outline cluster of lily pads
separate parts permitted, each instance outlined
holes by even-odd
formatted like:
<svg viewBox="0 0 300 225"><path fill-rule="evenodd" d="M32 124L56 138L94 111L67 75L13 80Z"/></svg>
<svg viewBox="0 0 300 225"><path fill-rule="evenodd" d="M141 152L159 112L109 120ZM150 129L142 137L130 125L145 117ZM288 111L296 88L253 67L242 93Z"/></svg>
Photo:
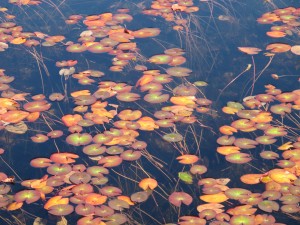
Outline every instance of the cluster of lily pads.
<svg viewBox="0 0 300 225"><path fill-rule="evenodd" d="M300 192L299 167L299 124L300 90L284 92L271 85L266 85L266 93L245 98L243 104L232 102L222 109L224 113L231 115L232 122L219 127L221 135L216 141L219 145L216 151L223 156L230 166L235 165L240 170L244 164L254 169L257 173L244 173L239 180L246 185L257 185L257 190L263 186L263 192L253 191L231 185L232 176L211 178L206 175L211 168L204 164L200 153L203 129L215 134L203 119L211 115L213 102L206 97L204 88L208 83L201 81L191 82L189 78L194 75L194 71L185 65L189 58L185 56L186 52L181 47L168 47L154 55L143 52L143 41L158 37L162 31L157 26L132 29L126 26L135 20L128 8L119 8L116 13L107 12L91 15L70 14L65 20L66 26L81 30L68 36L47 34L40 31L25 31L17 22L17 17L9 13L9 9L2 7L0 11L3 20L0 24L0 49L3 55L17 46L28 50L49 78L56 75L63 88L54 93L51 87L51 94L41 93L35 95L15 89L11 84L16 76L7 75L4 69L0 69L0 132L18 135L29 134L33 145L50 146L51 152L40 151L27 163L40 173L28 179L23 178L6 162L8 155L4 145L0 152L0 159L9 168L9 172L0 171L0 209L11 216L20 211L32 217L31 206L39 207L44 212L34 218L35 223L46 224L45 213L57 216L59 224L70 224L87 225L91 224L108 225L143 223L149 224L212 225L250 225L278 224L272 213L276 210L288 215L299 213ZM142 9L143 14L163 18L172 24L174 30L190 32L188 19L200 9L192 1L172 0L160 0L151 2L151 9ZM263 15L259 22L266 23L281 21L295 26L299 10L291 7ZM43 54L37 49L58 48L74 58L52 59L50 63L56 70L56 74L49 74ZM101 69L96 65L87 68L82 62L91 61L86 54L110 57L111 65ZM44 1L24 0L10 0L13 6L24 7L41 7ZM165 144L159 151L159 156L150 146L153 135ZM273 55L288 51L281 43L266 47ZM261 161L270 160L276 165L262 169L252 160L259 157ZM253 56L262 50L251 47L239 47L240 51ZM172 148L172 159L167 161L162 156L165 146ZM157 212L144 209L148 203L150 207L156 206ZM6 224L15 224L7 219L0 217ZM268 36L280 36L277 31ZM126 75L125 80L119 78L120 74ZM12 175L16 176L16 189ZM250 71L250 64L244 72ZM48 88L45 84L43 90Z"/></svg>

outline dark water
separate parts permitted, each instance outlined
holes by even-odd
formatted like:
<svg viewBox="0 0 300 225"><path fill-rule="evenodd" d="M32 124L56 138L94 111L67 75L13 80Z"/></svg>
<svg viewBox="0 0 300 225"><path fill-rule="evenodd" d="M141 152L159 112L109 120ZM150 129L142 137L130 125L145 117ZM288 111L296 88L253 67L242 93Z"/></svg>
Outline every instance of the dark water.
<svg viewBox="0 0 300 225"><path fill-rule="evenodd" d="M84 146L75 146L66 142L66 137L71 134L61 121L61 117L67 114L74 114L73 109L76 105L70 93L87 88L92 94L98 89L98 82L105 81L122 82L133 87L132 92L140 94L142 99L132 102L120 101L114 97L99 100L118 105L118 112L126 109L139 110L146 116L154 118L153 113L173 104L169 101L157 104L147 102L143 100L144 94L135 86L142 73L135 70L134 66L138 64L144 65L151 69L159 69L163 75L169 66L150 63L147 59L170 48L181 48L185 51L186 63L180 66L192 69L191 75L184 78L173 77L173 81L165 85L162 91L173 96L172 89L181 84L187 85L197 81L207 81L208 86L198 88L197 98L206 98L212 101L207 113L192 112L198 121L192 124L178 122L171 128L160 128L153 131L136 130L140 133L136 140L147 142L147 148L142 151L142 158L133 162L124 160L121 165L109 169L108 184L92 185L96 194L104 186L114 186L122 189L122 195L130 196L135 193L143 190L137 186L142 178L151 177L157 180L159 187L149 196L148 200L120 211L114 211L127 217L127 224L161 224L172 223L177 224L181 216L198 216L197 206L205 203L198 198L203 194L202 187L196 184L203 178L228 178L232 180L226 185L230 188L245 188L254 193L262 193L265 189L265 184L247 185L242 183L238 177L250 173L264 173L278 167L275 160L260 159L259 152L276 148L289 140L295 141L299 135L299 112L293 113L296 122L274 114L274 120L281 121L292 131L272 145L260 145L251 150L252 162L245 164L233 164L226 161L224 156L216 152L218 145L215 140L220 136L219 127L229 124L238 117L222 113L222 108L228 101L241 102L245 96L260 94L265 91L264 85L271 84L284 92L288 92L299 89L299 76L288 76L275 80L270 74L287 75L298 75L300 57L290 52L276 54L269 66L270 57L264 55L266 46L271 43L280 42L293 46L299 43L298 27L294 33L278 40L270 38L266 34L272 25L257 23L256 19L265 13L280 8L291 6L296 8L300 6L299 1L233 1L194 1L193 5L199 7L200 11L189 14L174 10L175 18L188 19L187 30L173 31L174 22L169 22L158 16L150 16L142 13L143 9L149 9L152 1L112 1L44 0L38 5L16 5L3 0L0 6L9 10L0 14L1 23L8 21L6 14L16 15L12 21L23 28L23 32L40 32L50 35L62 35L66 39L49 48L42 45L43 40L35 47L9 44L8 50L1 52L0 69L5 69L6 75L15 77L8 90L2 90L2 98L5 91L12 91L16 93L29 93L25 101L20 102L20 108L35 95L44 93L52 108L43 112L39 119L32 123L25 121L29 130L23 134L15 134L4 129L1 130L0 148L5 149L0 166L0 172L15 177L15 184L5 183L12 188L6 195L12 200L15 194L28 188L21 185L22 180L39 179L48 173L46 168L34 168L29 165L31 160L39 157L48 158L58 151L76 153L79 157L74 164L83 164L88 167L97 165L97 161L91 159L81 151ZM96 54L89 52L74 53L66 51L66 45L68 41L76 42L81 33L87 29L81 20L75 25L66 25L65 20L71 15L80 15L84 17L109 12L116 14L125 7L133 18L131 22L123 22L118 25L131 31L147 27L161 29L160 35L154 37L134 39L138 46L137 56L120 72L110 72L113 56L106 53ZM32 224L36 217L44 218L50 224L55 224L61 217L52 215L43 208L45 201L58 194L61 189L72 184L72 182L54 188L52 192L46 195L46 200L39 200L31 204L24 203L21 209L8 212L5 205L0 212L0 224ZM76 73L87 70L100 70L106 75L95 79L95 83L83 87L72 76L64 77L59 75L60 68L55 66L56 61L69 60L77 60ZM188 172L191 166L179 164L176 158L182 153L196 155L200 158L196 164L207 166L208 172L202 175L193 175L193 182L188 184L178 178L178 172ZM188 193L194 200L189 206L176 207L169 203L168 196L175 191ZM291 214L279 212L268 213L258 208L256 214L268 214L274 216L278 223L298 224L299 213ZM46 134L52 130L62 130L65 134L54 141L50 139L44 143L35 143L29 138L39 133ZM113 127L113 122L120 119L116 117L106 124L84 127L82 133L88 133L93 136ZM162 135L177 132L183 136L183 141L170 143L162 139ZM261 48L262 52L252 57L239 51L240 46ZM48 96L55 92L68 94L62 102L50 102ZM253 138L264 134L261 130L254 133L240 133L234 136L241 138ZM69 224L74 224L83 217L74 212L66 217ZM223 203L225 210L242 204L235 200L229 200ZM232 81L247 68L248 64L253 66L233 82ZM220 224L209 218L207 224ZM119 224L106 218L107 224ZM107 202L114 200L117 197L109 197ZM132 149L130 145L125 145L125 149ZM77 204L70 203L74 208ZM220 16L226 17L221 21ZM110 106L109 110L115 109Z"/></svg>

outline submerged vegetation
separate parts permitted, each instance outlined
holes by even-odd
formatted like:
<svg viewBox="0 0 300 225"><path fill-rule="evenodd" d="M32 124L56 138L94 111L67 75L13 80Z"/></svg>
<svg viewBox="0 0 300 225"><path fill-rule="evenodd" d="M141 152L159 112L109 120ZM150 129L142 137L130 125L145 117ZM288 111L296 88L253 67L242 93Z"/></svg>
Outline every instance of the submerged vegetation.
<svg viewBox="0 0 300 225"><path fill-rule="evenodd" d="M295 224L299 222L300 182L300 95L298 70L300 13L300 3L276 1L171 0L143 1L5 0L0 5L0 173L0 224L113 225L123 224L238 225Z"/></svg>

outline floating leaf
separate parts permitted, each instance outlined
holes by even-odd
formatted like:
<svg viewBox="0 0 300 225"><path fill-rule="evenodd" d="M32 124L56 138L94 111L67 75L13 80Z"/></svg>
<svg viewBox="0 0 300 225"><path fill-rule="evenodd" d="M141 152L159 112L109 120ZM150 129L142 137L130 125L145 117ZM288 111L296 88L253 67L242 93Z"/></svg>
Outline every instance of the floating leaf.
<svg viewBox="0 0 300 225"><path fill-rule="evenodd" d="M173 192L169 197L169 202L174 205L178 207L180 207L182 203L186 205L190 205L191 204L193 200L191 196L188 194L184 192Z"/></svg>
<svg viewBox="0 0 300 225"><path fill-rule="evenodd" d="M26 133L26 132L28 129L27 125L22 121L21 122L14 124L8 125L5 127L5 131L6 130L12 133L18 134L22 134Z"/></svg>
<svg viewBox="0 0 300 225"><path fill-rule="evenodd" d="M193 183L193 179L192 175L188 172L179 172L178 175L179 179L183 181L188 184L192 184Z"/></svg>

